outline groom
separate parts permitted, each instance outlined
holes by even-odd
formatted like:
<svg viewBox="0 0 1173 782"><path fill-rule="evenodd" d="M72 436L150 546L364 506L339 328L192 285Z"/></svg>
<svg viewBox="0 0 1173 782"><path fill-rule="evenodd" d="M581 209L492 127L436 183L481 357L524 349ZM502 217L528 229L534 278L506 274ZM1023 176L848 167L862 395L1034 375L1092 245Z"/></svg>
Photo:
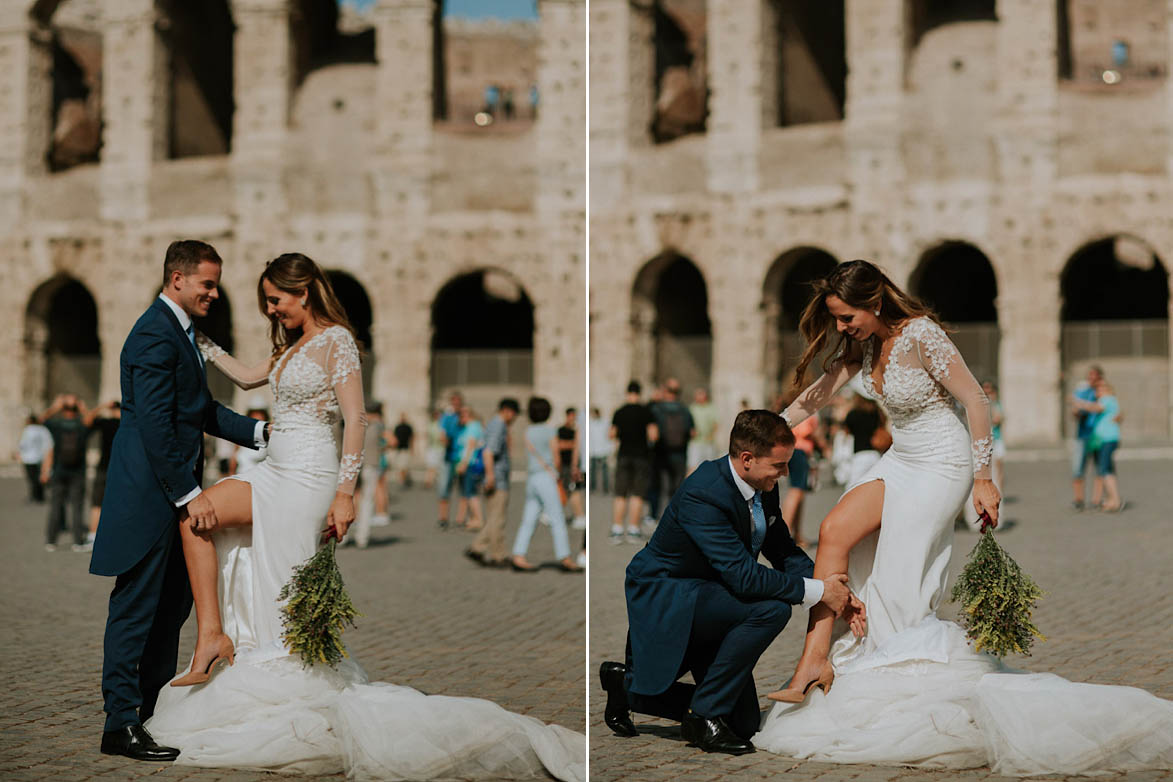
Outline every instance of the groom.
<svg viewBox="0 0 1173 782"><path fill-rule="evenodd" d="M732 429L728 456L703 463L686 479L672 499L647 546L634 557L625 572L629 626L626 665L604 661L599 672L603 687L608 693L605 722L619 736L637 735L628 710L680 721L682 738L705 751L741 754L755 750L749 739L760 729L760 715L752 671L759 657L786 625L794 603L810 607L821 601L839 615L849 599L846 576L837 575L821 581L812 579L813 563L794 543L780 514L777 480L786 475L796 439L784 419L767 410L745 410L738 414ZM690 670L696 685L675 681ZM764 554L774 569L758 563L758 554Z"/></svg>
<svg viewBox="0 0 1173 782"><path fill-rule="evenodd" d="M157 745L142 725L152 714L160 690L175 674L180 629L193 605L178 525L189 520L197 530L216 527L215 510L198 485L203 469L204 432L254 449L264 444L267 435L265 422L238 415L213 400L208 390L203 362L195 345L192 318L206 316L218 293L222 262L214 247L199 240L174 241L165 252L163 291L131 329L120 356L121 420L113 443L103 504L89 572L117 578L111 595L105 633L102 684L106 722L100 751L141 760L174 761L179 750Z"/></svg>

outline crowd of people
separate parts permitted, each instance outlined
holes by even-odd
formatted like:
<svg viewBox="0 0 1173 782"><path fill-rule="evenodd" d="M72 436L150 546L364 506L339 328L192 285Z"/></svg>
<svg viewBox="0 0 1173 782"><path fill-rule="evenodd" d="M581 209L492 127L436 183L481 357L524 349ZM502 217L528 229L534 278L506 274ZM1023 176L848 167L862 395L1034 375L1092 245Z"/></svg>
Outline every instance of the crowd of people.
<svg viewBox="0 0 1173 782"><path fill-rule="evenodd" d="M60 394L42 414L29 414L19 440L18 457L24 469L28 486L28 502L43 504L47 487L49 505L46 523L45 549L55 551L60 533L69 531L72 535L72 550L82 552L92 550L105 488L107 470L120 415L120 402L111 401L90 409L77 394ZM91 438L96 438L98 457L90 487L90 505L87 513L85 502L88 452Z"/></svg>

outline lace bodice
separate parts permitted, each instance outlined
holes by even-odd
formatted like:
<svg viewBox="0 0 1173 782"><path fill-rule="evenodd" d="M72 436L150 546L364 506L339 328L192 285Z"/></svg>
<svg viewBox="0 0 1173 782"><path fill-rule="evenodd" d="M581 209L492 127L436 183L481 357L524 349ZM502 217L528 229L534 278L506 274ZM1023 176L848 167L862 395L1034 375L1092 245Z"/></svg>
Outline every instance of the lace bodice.
<svg viewBox="0 0 1173 782"><path fill-rule="evenodd" d="M270 359L261 366L250 368L232 357L202 334L197 334L197 343L206 361L214 364L237 385L247 389L269 382L274 394L273 431L291 433L303 438L333 440L333 428L342 420L343 433L337 490L353 495L363 458L363 439L367 423L363 398L359 353L352 335L343 326L331 326L300 345L289 348L275 363Z"/></svg>
<svg viewBox="0 0 1173 782"><path fill-rule="evenodd" d="M964 406L969 426L974 474L979 478L991 478L992 429L989 401L958 351L941 327L929 317L919 317L907 322L894 340L877 389L873 376L873 340L866 340L862 346L862 361L852 364L843 355L832 363L828 372L800 395L783 415L792 423L797 423L820 409L855 372L863 371L863 385L868 394L883 404L897 430L932 432L960 424L954 411L954 398Z"/></svg>

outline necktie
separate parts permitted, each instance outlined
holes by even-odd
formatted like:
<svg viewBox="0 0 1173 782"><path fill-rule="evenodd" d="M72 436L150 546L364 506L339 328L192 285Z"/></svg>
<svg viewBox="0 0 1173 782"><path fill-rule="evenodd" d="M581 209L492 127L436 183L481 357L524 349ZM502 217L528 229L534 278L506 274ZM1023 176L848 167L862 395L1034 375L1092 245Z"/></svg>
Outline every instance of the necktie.
<svg viewBox="0 0 1173 782"><path fill-rule="evenodd" d="M204 369L204 361L196 343L194 335L194 325L190 323L186 330L187 336L196 354L197 360L201 369Z"/></svg>
<svg viewBox="0 0 1173 782"><path fill-rule="evenodd" d="M751 542L754 554L760 551L766 534L767 528L760 491L756 491L751 502L751 516L753 523Z"/></svg>

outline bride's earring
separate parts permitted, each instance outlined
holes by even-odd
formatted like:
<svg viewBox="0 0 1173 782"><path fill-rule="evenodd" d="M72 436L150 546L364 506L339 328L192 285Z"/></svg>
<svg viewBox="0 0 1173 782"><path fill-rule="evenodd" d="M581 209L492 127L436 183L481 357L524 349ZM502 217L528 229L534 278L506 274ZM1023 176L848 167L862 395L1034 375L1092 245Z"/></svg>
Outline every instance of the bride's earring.
<svg viewBox="0 0 1173 782"><path fill-rule="evenodd" d="M301 306L304 308L306 307L307 299L303 297L300 302Z"/></svg>
<svg viewBox="0 0 1173 782"><path fill-rule="evenodd" d="M877 317L879 317L880 313L880 311L881 310L878 309L874 310L874 315Z"/></svg>

